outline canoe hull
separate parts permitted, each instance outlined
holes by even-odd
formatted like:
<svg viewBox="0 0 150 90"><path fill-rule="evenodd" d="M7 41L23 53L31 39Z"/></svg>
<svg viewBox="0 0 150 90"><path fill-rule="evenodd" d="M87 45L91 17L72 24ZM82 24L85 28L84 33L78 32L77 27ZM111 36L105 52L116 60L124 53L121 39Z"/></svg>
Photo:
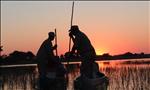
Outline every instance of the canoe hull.
<svg viewBox="0 0 150 90"><path fill-rule="evenodd" d="M105 76L97 78L91 79L84 77L79 76L74 82L74 86L75 90L107 90L107 89L109 82L108 77Z"/></svg>

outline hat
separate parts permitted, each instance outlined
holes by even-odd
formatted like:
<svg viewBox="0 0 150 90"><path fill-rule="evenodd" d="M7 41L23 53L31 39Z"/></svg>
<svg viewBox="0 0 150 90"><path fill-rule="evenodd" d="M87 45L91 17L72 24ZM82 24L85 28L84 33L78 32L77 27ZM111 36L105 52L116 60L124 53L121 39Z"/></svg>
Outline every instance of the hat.
<svg viewBox="0 0 150 90"><path fill-rule="evenodd" d="M55 33L54 32L50 32L48 33L49 37L54 37L55 35Z"/></svg>
<svg viewBox="0 0 150 90"><path fill-rule="evenodd" d="M69 30L70 32L75 30L79 30L78 26L76 25L71 26L71 29Z"/></svg>

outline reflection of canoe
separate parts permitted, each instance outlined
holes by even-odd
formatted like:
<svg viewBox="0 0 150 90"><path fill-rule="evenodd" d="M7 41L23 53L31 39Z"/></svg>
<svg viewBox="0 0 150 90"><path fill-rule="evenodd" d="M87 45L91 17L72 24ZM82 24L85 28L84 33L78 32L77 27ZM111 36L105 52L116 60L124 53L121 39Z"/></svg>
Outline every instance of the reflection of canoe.
<svg viewBox="0 0 150 90"><path fill-rule="evenodd" d="M58 77L56 78L45 78L45 83L46 81L45 85L47 82L46 88L45 86L46 90L68 90L66 89L67 87L67 82L65 76L64 78L62 77ZM41 90L40 87L39 78L37 78L36 83L35 83L33 88L35 89L33 90ZM45 90L45 89L44 88L44 90Z"/></svg>
<svg viewBox="0 0 150 90"><path fill-rule="evenodd" d="M91 79L87 78L88 77L83 77L79 76L74 82L74 86L75 90L107 90L108 85L109 81L107 76L106 78L105 74L104 76Z"/></svg>

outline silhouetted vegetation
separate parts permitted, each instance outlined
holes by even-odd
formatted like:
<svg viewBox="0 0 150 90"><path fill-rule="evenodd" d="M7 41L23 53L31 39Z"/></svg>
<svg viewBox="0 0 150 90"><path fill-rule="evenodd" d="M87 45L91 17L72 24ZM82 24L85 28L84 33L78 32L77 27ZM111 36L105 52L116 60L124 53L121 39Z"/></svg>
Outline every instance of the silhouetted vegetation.
<svg viewBox="0 0 150 90"><path fill-rule="evenodd" d="M2 47L4 46L0 46L0 52L3 51Z"/></svg>
<svg viewBox="0 0 150 90"><path fill-rule="evenodd" d="M109 55L109 53L104 54L102 55L98 55L96 58L96 59L101 60L111 60L124 59L135 59L146 58L150 58L150 54L144 54L143 52L138 54L136 53L134 54L130 52L126 52L128 53L117 55L113 55L115 56Z"/></svg>
<svg viewBox="0 0 150 90"><path fill-rule="evenodd" d="M22 64L32 64L37 63L36 58L35 60L35 56L31 51L25 52L19 51L15 51L11 53L8 55L1 55L0 58L0 64L3 65ZM135 59L146 58L150 58L150 54L144 54L143 52L141 53L136 53L134 54L130 52L128 52L123 54L117 55L111 55L108 53L106 53L102 55L97 55L96 60L114 60L129 59ZM73 55L70 57L68 57L67 52L65 55L61 55L60 58L62 62L68 61L69 60L71 62L78 61L82 60L81 59L79 55Z"/></svg>
<svg viewBox="0 0 150 90"><path fill-rule="evenodd" d="M141 53L136 53L134 54L130 52L127 52L127 53L116 55L110 55L109 53L105 53L102 55L97 55L95 59L98 61L103 60L116 60L129 59L135 59L146 58L150 58L150 54L144 54L143 52ZM81 59L79 55L72 55L69 59L69 61L80 61ZM67 61L68 59L68 55L66 54L68 54L67 52L64 56L62 55L61 54L62 61Z"/></svg>
<svg viewBox="0 0 150 90"><path fill-rule="evenodd" d="M35 56L31 51L25 52L19 51L15 51L11 53L7 56L8 55L2 55L0 59L0 64L23 64L32 63L36 63Z"/></svg>

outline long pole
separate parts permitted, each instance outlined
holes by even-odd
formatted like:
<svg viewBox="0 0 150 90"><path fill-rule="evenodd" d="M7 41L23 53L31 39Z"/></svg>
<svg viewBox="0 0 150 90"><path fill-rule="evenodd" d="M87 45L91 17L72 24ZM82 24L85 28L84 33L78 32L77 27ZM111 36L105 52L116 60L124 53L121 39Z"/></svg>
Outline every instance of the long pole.
<svg viewBox="0 0 150 90"><path fill-rule="evenodd" d="M55 27L55 43L57 46L57 32ZM58 51L56 47L56 56L58 56Z"/></svg>
<svg viewBox="0 0 150 90"><path fill-rule="evenodd" d="M71 28L73 20L74 7L74 2L73 0L72 6L72 10L71 17L71 21L70 28ZM70 53L71 45L71 38L70 36L69 43L69 51Z"/></svg>
<svg viewBox="0 0 150 90"><path fill-rule="evenodd" d="M74 7L74 2L73 0L72 7L71 20L70 28L71 28L73 20ZM70 53L71 45L71 36L69 39L69 51ZM67 70L69 70L69 58L67 61ZM69 77L67 72L67 83L69 81Z"/></svg>

